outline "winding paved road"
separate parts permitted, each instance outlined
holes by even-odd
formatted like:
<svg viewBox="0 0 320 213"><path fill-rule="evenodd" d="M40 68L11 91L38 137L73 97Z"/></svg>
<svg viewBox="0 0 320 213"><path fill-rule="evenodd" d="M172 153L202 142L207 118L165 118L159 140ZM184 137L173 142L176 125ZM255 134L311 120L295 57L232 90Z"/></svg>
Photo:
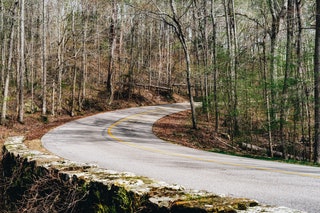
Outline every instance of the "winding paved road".
<svg viewBox="0 0 320 213"><path fill-rule="evenodd" d="M320 212L320 168L286 164L224 155L192 149L162 141L152 134L152 124L158 119L168 114L188 109L188 104L174 104L168 105L134 108L103 113L73 121L54 129L45 135L42 139L44 147L59 156L71 160L86 163L92 163L107 169L132 172L138 175L151 177L169 183L182 185L188 188L197 189L225 195L251 198L267 204L287 207L314 213Z"/></svg>

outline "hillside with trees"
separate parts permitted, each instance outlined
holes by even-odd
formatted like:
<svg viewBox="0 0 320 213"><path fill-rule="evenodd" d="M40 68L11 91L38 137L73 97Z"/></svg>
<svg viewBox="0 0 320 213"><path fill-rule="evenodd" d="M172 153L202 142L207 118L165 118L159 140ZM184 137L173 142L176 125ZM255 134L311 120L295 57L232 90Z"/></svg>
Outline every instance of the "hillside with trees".
<svg viewBox="0 0 320 213"><path fill-rule="evenodd" d="M0 23L0 62L0 103L1 125L8 128L18 122L23 125L27 117L36 114L43 123L50 122L51 117L83 115L93 111L102 111L115 104L116 100L139 100L141 90L149 89L163 94L169 98L174 94L186 95L191 105L191 131L202 131L197 115L210 124L209 132L215 132L228 138L228 143L233 146L244 143L265 148L269 157L273 157L275 153L281 153L282 158L290 158L308 161L320 162L319 151L320 147L319 78L319 45L319 31L316 38L316 25L320 25L319 14L319 6L314 1L288 0L245 1L233 0L155 0L149 1L113 0L1 0ZM201 110L195 110L194 100L203 102Z"/></svg>

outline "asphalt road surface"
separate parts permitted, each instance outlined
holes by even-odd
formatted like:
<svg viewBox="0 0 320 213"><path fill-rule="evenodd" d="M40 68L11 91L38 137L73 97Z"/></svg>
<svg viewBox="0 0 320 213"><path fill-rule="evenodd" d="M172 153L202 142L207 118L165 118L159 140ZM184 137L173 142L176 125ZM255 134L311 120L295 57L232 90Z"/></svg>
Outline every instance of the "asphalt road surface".
<svg viewBox="0 0 320 213"><path fill-rule="evenodd" d="M184 147L160 140L152 134L152 124L158 119L168 114L188 109L189 104L175 104L147 107L133 108L98 114L70 122L52 130L41 139L45 148L59 156L73 161L96 164L100 167L114 170L132 172L138 175L146 176L172 184L178 184L188 188L208 191L214 193L238 197L246 197L267 204L287 207L304 211L316 213L320 212L320 168L287 164L275 162L250 159L207 152Z"/></svg>

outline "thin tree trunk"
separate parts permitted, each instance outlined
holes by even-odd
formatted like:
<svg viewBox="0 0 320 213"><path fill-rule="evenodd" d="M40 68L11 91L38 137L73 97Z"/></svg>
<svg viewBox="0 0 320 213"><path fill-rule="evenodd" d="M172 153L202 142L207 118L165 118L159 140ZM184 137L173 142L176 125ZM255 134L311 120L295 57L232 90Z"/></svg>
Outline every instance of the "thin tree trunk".
<svg viewBox="0 0 320 213"><path fill-rule="evenodd" d="M64 69L64 63L63 65L64 57L64 46L65 40L63 35L61 35L62 33L61 26L63 25L61 17L59 17L58 24L58 100L57 113L60 114L61 114L62 110L62 73Z"/></svg>
<svg viewBox="0 0 320 213"><path fill-rule="evenodd" d="M104 79L100 76L102 76L101 69L101 53L100 36L100 29L98 21L98 17L97 19L96 26L96 45L98 57L98 80L97 84L100 85L101 81L101 79Z"/></svg>
<svg viewBox="0 0 320 213"><path fill-rule="evenodd" d="M73 9L72 14L72 37L73 41L72 42L73 44L72 49L74 54L73 57L73 67L69 69L73 71L72 90L71 104L71 108L70 113L71 117L75 116L75 102L76 90L77 72L77 59L76 46L75 29L75 12Z"/></svg>
<svg viewBox="0 0 320 213"><path fill-rule="evenodd" d="M82 79L81 86L82 90L80 94L79 92L79 112L80 110L81 112L83 103L86 97L86 91L87 73L87 39L88 21L87 1L85 1L85 11L83 12L84 24L83 29L82 48Z"/></svg>
<svg viewBox="0 0 320 213"><path fill-rule="evenodd" d="M228 68L229 74L228 78L229 80L229 98L228 102L229 112L229 118L231 122L230 132L232 141L234 137L238 134L239 130L238 126L237 109L238 102L237 93L237 51L236 26L234 8L234 4L233 0L228 2L224 0L225 19L227 38L228 50L227 48L228 60Z"/></svg>
<svg viewBox="0 0 320 213"><path fill-rule="evenodd" d="M51 107L51 115L54 116L55 116L55 96L56 90L55 86L56 87L55 81L54 79L52 83L52 87L51 102L52 102Z"/></svg>
<svg viewBox="0 0 320 213"><path fill-rule="evenodd" d="M19 106L18 121L21 123L25 122L24 121L24 84L25 64L25 2L24 0L20 0L20 18L21 16L20 23L20 59L19 86Z"/></svg>
<svg viewBox="0 0 320 213"><path fill-rule="evenodd" d="M288 86L288 79L291 72L292 62L292 45L293 31L293 27L294 9L293 0L288 0L287 21L287 37L286 58L286 65L285 70L284 83L282 91L280 114L280 137L282 148L283 156L286 160L287 159L288 153L287 146L287 142L285 126L286 118L285 111L286 113L286 108L289 84Z"/></svg>
<svg viewBox="0 0 320 213"><path fill-rule="evenodd" d="M158 73L157 86L160 86L161 81L161 77L163 66L163 60L162 62L163 55L162 46L163 48L162 40L163 36L162 38L163 30L164 30L163 27L163 23L160 23L159 26L159 31L158 48Z"/></svg>
<svg viewBox="0 0 320 213"><path fill-rule="evenodd" d="M75 116L75 104L76 88L77 74L76 61L74 58L74 65L72 69L73 69L73 73L72 88L71 106L71 117Z"/></svg>
<svg viewBox="0 0 320 213"><path fill-rule="evenodd" d="M152 32L153 28L152 25L149 29L149 37L148 48L148 52L149 58L148 56L149 63L148 61L149 65L148 69L149 73L149 86L153 85L152 84L152 71L153 73L152 66L152 45L153 33L152 35L153 31Z"/></svg>
<svg viewBox="0 0 320 213"><path fill-rule="evenodd" d="M279 30L280 26L280 22L283 16L284 8L280 3L279 0L268 0L269 9L272 17L272 20L271 29L269 33L270 37L270 74L269 72L270 78L270 109L271 125L272 123L272 126L276 119L276 101L275 103L276 98L275 81L277 77L276 59L278 38Z"/></svg>
<svg viewBox="0 0 320 213"><path fill-rule="evenodd" d="M196 112L195 106L193 98L192 88L191 77L191 62L190 55L187 43L185 39L187 39L186 38L183 32L182 27L177 15L177 12L173 0L170 0L170 4L171 10L173 14L172 21L174 22L173 27L174 25L175 32L183 48L185 63L186 61L187 87L188 93L191 111L192 117L192 125L193 129L197 129Z"/></svg>
<svg viewBox="0 0 320 213"><path fill-rule="evenodd" d="M316 0L316 30L315 41L314 62L314 74L315 98L315 132L314 151L314 162L316 163L320 163L320 0Z"/></svg>
<svg viewBox="0 0 320 213"><path fill-rule="evenodd" d="M112 0L112 15L109 33L109 48L108 67L107 82L106 86L108 97L108 103L109 105L112 104L114 97L113 78L114 72L114 55L116 44L116 30L117 10L117 0Z"/></svg>
<svg viewBox="0 0 320 213"><path fill-rule="evenodd" d="M47 38L46 32L47 28L46 23L46 11L45 0L43 0L42 5L42 17L43 21L42 26L42 116L46 116L47 112L47 84L47 58L46 54L47 50L47 46L46 42Z"/></svg>
<svg viewBox="0 0 320 213"><path fill-rule="evenodd" d="M300 121L301 132L299 135L299 127L296 123L297 128L293 147L296 151L296 142L300 140L299 138L304 138L305 132L304 133L305 126L306 116L303 109L305 104L305 99L303 98L305 89L305 81L303 71L302 58L303 60L302 53L302 9L301 0L294 0L294 3L296 12L296 16L297 22L296 21L297 28L296 47L297 67L296 72L297 78L299 82L297 85L296 98L297 101L295 109L295 123L299 122Z"/></svg>
<svg viewBox="0 0 320 213"><path fill-rule="evenodd" d="M273 158L273 146L272 133L272 129L270 108L270 91L268 88L268 82L267 65L266 46L266 36L265 34L262 45L263 51L262 49L263 55L262 62L262 66L259 67L263 70L264 92L264 95L266 106L267 125L268 129L268 153L269 157Z"/></svg>
<svg viewBox="0 0 320 213"><path fill-rule="evenodd" d="M213 29L212 36L212 53L213 73L213 99L214 103L215 121L215 131L217 132L219 128L219 113L218 96L217 91L218 93L217 84L218 77L217 62L216 43L216 22L214 8L215 10L215 0L211 0L211 9L212 29Z"/></svg>
<svg viewBox="0 0 320 213"><path fill-rule="evenodd" d="M31 91L31 112L34 113L34 82L35 62L34 41L34 34L35 33L31 32L30 51L31 51L30 55L30 75Z"/></svg>
<svg viewBox="0 0 320 213"><path fill-rule="evenodd" d="M130 53L130 62L128 74L128 98L130 99L132 95L133 89L133 71L135 64L135 60L136 60L134 56L134 47L135 29L135 25L134 23L132 27L131 25L131 29L130 50L129 55Z"/></svg>
<svg viewBox="0 0 320 213"><path fill-rule="evenodd" d="M4 2L5 1L1 0L1 8L0 25L0 38L2 42L1 45L1 58L2 64L0 78L0 92L2 92L1 90L4 85L5 79L5 72L6 54L6 43L7 41L4 30L4 12L5 14Z"/></svg>
<svg viewBox="0 0 320 213"><path fill-rule="evenodd" d="M169 88L172 88L171 81L172 77L171 72L171 64L172 56L171 51L172 53L172 47L170 43L170 28L168 29L166 29L166 61L167 59L166 64L167 80L167 82L166 83Z"/></svg>
<svg viewBox="0 0 320 213"><path fill-rule="evenodd" d="M232 80L232 96L233 110L232 108L233 114L233 135L237 135L239 134L238 115L238 87L238 48L237 29L237 25L235 15L235 11L234 0L231 0L230 5L230 17L231 23L230 21L231 26L230 26L232 34L232 43L233 41L232 48L233 46L232 53L232 70L231 74Z"/></svg>

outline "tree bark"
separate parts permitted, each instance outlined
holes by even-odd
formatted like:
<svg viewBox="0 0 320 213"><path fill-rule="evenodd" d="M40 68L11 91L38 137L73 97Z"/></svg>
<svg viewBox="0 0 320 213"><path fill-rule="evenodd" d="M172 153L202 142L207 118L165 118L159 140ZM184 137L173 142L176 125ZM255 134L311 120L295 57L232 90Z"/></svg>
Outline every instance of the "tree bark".
<svg viewBox="0 0 320 213"><path fill-rule="evenodd" d="M212 55L213 75L213 95L215 118L215 131L217 132L219 128L219 113L218 94L218 84L217 80L218 80L217 60L217 52L216 47L217 33L216 26L215 7L215 0L211 0L211 11L212 29L213 30L212 35L212 48L211 46L212 51Z"/></svg>
<svg viewBox="0 0 320 213"><path fill-rule="evenodd" d="M272 126L276 119L276 107L277 107L275 102L277 93L275 87L275 81L277 78L276 58L277 50L278 37L280 26L281 19L283 18L284 8L284 0L268 0L269 9L272 17L271 29L269 33L270 37L270 71L269 76L270 74L270 114Z"/></svg>
<svg viewBox="0 0 320 213"><path fill-rule="evenodd" d="M0 77L0 92L2 92L2 89L4 85L5 77L5 71L6 47L6 38L4 30L4 12L5 14L4 2L5 1L1 0L1 5L0 24L0 38L2 42L1 43L1 61L2 63Z"/></svg>
<svg viewBox="0 0 320 213"><path fill-rule="evenodd" d="M79 101L78 99L79 105L79 111L81 111L83 106L82 106L84 101L86 97L86 93L87 75L87 62L88 64L87 55L87 46L88 18L88 2L85 0L84 3L84 11L82 15L83 15L83 28L82 47L82 75L81 88L80 86L81 91L79 94Z"/></svg>
<svg viewBox="0 0 320 213"><path fill-rule="evenodd" d="M46 116L47 112L47 69L47 46L46 42L47 38L47 34L46 17L46 5L45 0L43 0L42 5L42 22L43 20L42 27L42 116Z"/></svg>
<svg viewBox="0 0 320 213"><path fill-rule="evenodd" d="M19 86L19 100L18 117L18 121L21 123L25 122L24 121L24 85L25 65L25 2L24 0L20 0L20 59Z"/></svg>
<svg viewBox="0 0 320 213"><path fill-rule="evenodd" d="M315 132L314 151L314 162L316 163L320 163L320 0L316 0L316 31L315 40L314 61L314 72L315 100Z"/></svg>
<svg viewBox="0 0 320 213"><path fill-rule="evenodd" d="M114 56L116 45L116 38L117 10L117 0L112 0L112 14L109 32L109 47L108 66L108 70L106 86L108 98L108 101L107 101L109 105L112 104L114 97L113 78L115 70L114 69Z"/></svg>
<svg viewBox="0 0 320 213"><path fill-rule="evenodd" d="M73 9L72 14L72 46L73 54L74 54L72 59L73 61L73 67L70 68L73 74L72 81L72 91L71 104L71 108L70 113L71 117L75 116L75 102L76 90L77 72L77 58L76 47L75 22L75 12Z"/></svg>
<svg viewBox="0 0 320 213"><path fill-rule="evenodd" d="M239 133L238 118L238 103L237 80L238 60L237 51L238 53L237 29L235 17L234 4L233 0L230 1L224 0L223 4L224 4L225 19L227 39L228 48L227 52L228 56L228 68L229 74L228 78L229 84L229 98L228 102L229 108L229 115L231 123L230 131L231 133L232 139Z"/></svg>
<svg viewBox="0 0 320 213"><path fill-rule="evenodd" d="M282 148L283 156L286 160L288 155L287 140L286 135L287 133L285 129L286 117L287 117L285 113L287 108L288 91L289 87L288 83L288 79L291 72L292 62L292 53L293 49L292 47L293 29L294 9L293 0L288 0L287 17L287 37L286 58L286 62L285 69L284 82L282 90L280 114L280 137Z"/></svg>
<svg viewBox="0 0 320 213"><path fill-rule="evenodd" d="M58 100L57 113L60 114L61 114L62 110L62 73L64 69L64 53L65 37L62 33L65 27L64 25L62 16L61 16L63 8L60 7L64 7L62 5L58 3L58 13L57 22L58 46L58 70Z"/></svg>

